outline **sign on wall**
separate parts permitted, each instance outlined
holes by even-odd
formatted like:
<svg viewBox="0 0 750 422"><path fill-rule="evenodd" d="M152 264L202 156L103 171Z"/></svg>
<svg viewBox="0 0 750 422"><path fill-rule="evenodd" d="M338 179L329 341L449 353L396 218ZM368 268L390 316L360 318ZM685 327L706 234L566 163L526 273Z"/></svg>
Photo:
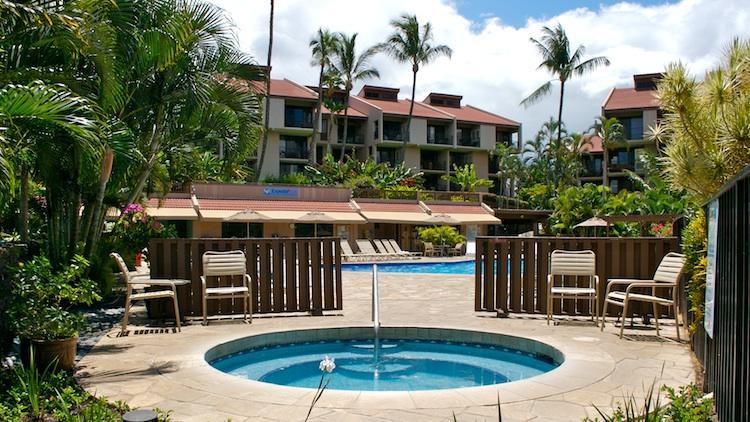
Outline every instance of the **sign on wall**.
<svg viewBox="0 0 750 422"><path fill-rule="evenodd" d="M718 225L719 207L718 198L709 203L708 210L708 233L707 256L706 281L705 301L704 324L705 329L708 335L713 338L714 313L715 293L716 265L716 259L718 231Z"/></svg>
<svg viewBox="0 0 750 422"><path fill-rule="evenodd" d="M299 198L299 188L283 187L268 187L263 189L263 194L265 197L282 198Z"/></svg>

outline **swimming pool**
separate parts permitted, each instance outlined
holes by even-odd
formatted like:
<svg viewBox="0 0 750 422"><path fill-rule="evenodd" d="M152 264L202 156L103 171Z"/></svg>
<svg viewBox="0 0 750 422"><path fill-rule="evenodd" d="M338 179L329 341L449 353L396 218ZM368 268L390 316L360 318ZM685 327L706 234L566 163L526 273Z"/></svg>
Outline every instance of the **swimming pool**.
<svg viewBox="0 0 750 422"><path fill-rule="evenodd" d="M397 263L377 263L379 272L407 273L424 273L447 274L454 274L475 275L475 260L464 260L462 261L438 262L419 262ZM341 269L345 271L366 272L372 272L372 264L356 263L343 263Z"/></svg>
<svg viewBox="0 0 750 422"><path fill-rule="evenodd" d="M320 361L329 356L336 365L332 373L325 376L331 380L327 388L337 390L380 391L412 391L448 389L500 384L524 379L545 373L558 367L562 359L555 349L536 341L500 335L457 330L410 328L411 336L385 328L382 339L376 343L372 337L372 329L357 328L353 332L327 329L313 330L321 333L294 334L288 343L258 345L209 360L210 365L223 372L251 380L292 387L317 388L321 380ZM470 340L484 338L486 342L480 343ZM322 336L334 338L316 339ZM547 353L537 351L549 349Z"/></svg>

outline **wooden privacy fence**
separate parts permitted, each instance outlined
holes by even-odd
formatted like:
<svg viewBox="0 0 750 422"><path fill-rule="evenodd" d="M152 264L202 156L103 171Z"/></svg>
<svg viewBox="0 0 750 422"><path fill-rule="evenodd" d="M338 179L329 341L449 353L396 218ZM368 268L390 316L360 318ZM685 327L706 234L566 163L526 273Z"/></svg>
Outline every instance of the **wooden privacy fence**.
<svg viewBox="0 0 750 422"><path fill-rule="evenodd" d="M178 287L178 298L181 315L186 316L198 316L202 314L201 282L203 253L207 251L243 250L247 258L247 271L251 278L251 297L254 313L305 312L317 313L326 310L342 310L341 257L339 238L270 238L226 239L151 239L149 246L149 258L151 277L156 278L190 279L190 285ZM242 313L242 299L221 299L208 302L208 315L216 315ZM228 277L214 277L209 280L211 287L241 285L241 276ZM153 317L171 316L172 312L169 307L156 304L149 311Z"/></svg>
<svg viewBox="0 0 750 422"><path fill-rule="evenodd" d="M476 241L475 311L495 311L500 309L506 312L547 313L547 277L549 273L551 252L558 249L571 250L593 250L596 255L596 269L600 284L600 310L603 302L607 279L614 278L626 278L651 279L663 256L672 251L678 251L678 238L603 238L567 237L478 237ZM554 300L554 314L589 315L596 309L589 309L589 301ZM567 286L588 287L588 280L567 277L562 281ZM640 302L632 305L632 314L641 315ZM652 306L648 303L643 310L651 313Z"/></svg>

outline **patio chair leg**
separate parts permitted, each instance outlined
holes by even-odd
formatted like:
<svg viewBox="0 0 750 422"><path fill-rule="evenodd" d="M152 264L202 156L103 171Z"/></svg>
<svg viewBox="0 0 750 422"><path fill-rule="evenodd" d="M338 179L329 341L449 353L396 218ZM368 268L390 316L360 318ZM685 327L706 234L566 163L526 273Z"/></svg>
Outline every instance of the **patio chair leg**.
<svg viewBox="0 0 750 422"><path fill-rule="evenodd" d="M181 326L179 310L177 297L173 296L174 309L176 326L178 332L181 332Z"/></svg>
<svg viewBox="0 0 750 422"><path fill-rule="evenodd" d="M203 321L203 325L206 326L208 325L207 316L207 303L205 295L205 292L204 292L202 300Z"/></svg>
<svg viewBox="0 0 750 422"><path fill-rule="evenodd" d="M601 327L600 331L604 332L603 331L605 326L607 307L608 307L608 302L605 300L602 312L601 313Z"/></svg>
<svg viewBox="0 0 750 422"><path fill-rule="evenodd" d="M657 336L660 336L660 330L658 318L658 305L656 302L652 302L653 308L653 314L655 325Z"/></svg>
<svg viewBox="0 0 750 422"><path fill-rule="evenodd" d="M675 326L677 338L678 341L681 341L680 334L681 325L679 315L679 310L677 306L674 307L675 319Z"/></svg>
<svg viewBox="0 0 750 422"><path fill-rule="evenodd" d="M122 323L121 332L122 333L126 332L127 330L128 323L129 317L129 311L131 303L130 296L129 292L126 297L126 299L124 307L124 315Z"/></svg>
<svg viewBox="0 0 750 422"><path fill-rule="evenodd" d="M547 325L550 325L550 323L552 316L552 303L553 301L551 293L548 292L547 301Z"/></svg>
<svg viewBox="0 0 750 422"><path fill-rule="evenodd" d="M623 304L622 317L622 322L620 325L620 336L619 334L620 339L622 339L624 330L625 321L627 313L628 304L628 300L627 295L626 297Z"/></svg>
<svg viewBox="0 0 750 422"><path fill-rule="evenodd" d="M243 296L243 304L244 318L244 322L248 324L248 320L247 316L248 312L247 307L248 303L247 296Z"/></svg>

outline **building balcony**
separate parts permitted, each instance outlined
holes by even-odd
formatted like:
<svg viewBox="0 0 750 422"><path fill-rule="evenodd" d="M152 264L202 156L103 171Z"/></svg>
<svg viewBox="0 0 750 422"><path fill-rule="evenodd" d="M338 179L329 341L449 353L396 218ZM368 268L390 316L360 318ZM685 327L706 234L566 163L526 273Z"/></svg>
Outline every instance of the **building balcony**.
<svg viewBox="0 0 750 422"><path fill-rule="evenodd" d="M357 134L347 134L347 144L355 144L359 145L364 144L364 139L361 135ZM337 143L343 143L343 133L338 139Z"/></svg>
<svg viewBox="0 0 750 422"><path fill-rule="evenodd" d="M427 143L429 144L448 145L452 145L453 143L453 137L449 135L442 135L437 134L432 136L428 135L427 139Z"/></svg>
<svg viewBox="0 0 750 422"><path fill-rule="evenodd" d="M281 159L304 159L304 160L308 159L309 154L306 148L280 148L279 154Z"/></svg>
<svg viewBox="0 0 750 422"><path fill-rule="evenodd" d="M473 147L479 147L480 145L480 141L479 136L474 136L468 137L460 137L458 140L458 146Z"/></svg>
<svg viewBox="0 0 750 422"><path fill-rule="evenodd" d="M383 133L383 140L398 141L403 141L407 139L406 134L406 132L402 130L389 130L391 131L384 130Z"/></svg>
<svg viewBox="0 0 750 422"><path fill-rule="evenodd" d="M422 161L421 165L422 169L422 170L435 171L445 171L446 169L445 164L444 162L436 161Z"/></svg>

